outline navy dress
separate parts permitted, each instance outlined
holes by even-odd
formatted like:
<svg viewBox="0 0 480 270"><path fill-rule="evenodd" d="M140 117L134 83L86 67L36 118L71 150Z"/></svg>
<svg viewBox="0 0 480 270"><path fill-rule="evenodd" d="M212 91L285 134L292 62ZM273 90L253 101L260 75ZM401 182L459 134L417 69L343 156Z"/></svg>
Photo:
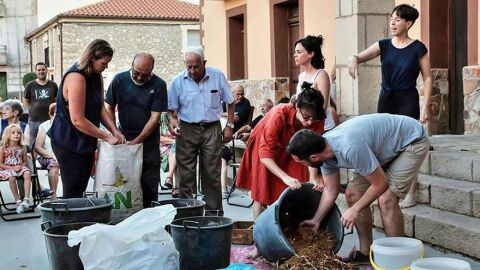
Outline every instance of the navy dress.
<svg viewBox="0 0 480 270"><path fill-rule="evenodd" d="M427 49L423 43L417 40L414 41L406 47L401 49L394 47L390 38L379 41L381 61L381 65L382 79L380 95L377 109L378 113L386 113L404 115L409 116L415 119L420 119L419 95L416 86L416 80L421 70L420 65L420 59L427 53Z"/></svg>
<svg viewBox="0 0 480 270"><path fill-rule="evenodd" d="M57 107L57 112L51 127L47 134L51 137L52 149L57 158L62 176L63 192L63 198L75 198L82 197L83 193L86 189L93 165L94 159L94 154L97 148L98 138L87 135L76 128L71 121L69 111L68 102L63 95L63 84L67 75L74 72L80 74L84 77L86 82L85 103L85 118L98 127L100 123L100 115L103 104L101 81L101 74L93 74L89 75L78 69L78 64L74 64L63 76L56 99Z"/></svg>

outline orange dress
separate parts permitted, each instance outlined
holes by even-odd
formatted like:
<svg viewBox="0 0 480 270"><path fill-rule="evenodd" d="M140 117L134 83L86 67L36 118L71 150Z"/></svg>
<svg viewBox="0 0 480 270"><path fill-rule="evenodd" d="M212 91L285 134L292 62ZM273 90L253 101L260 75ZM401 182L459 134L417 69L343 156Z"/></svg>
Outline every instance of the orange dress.
<svg viewBox="0 0 480 270"><path fill-rule="evenodd" d="M256 126L253 130L242 158L237 177L237 181L236 185L241 188L251 190L251 195L252 199L266 205L270 205L275 202L287 186L284 182L268 170L260 160L260 158L271 158L275 160L276 164L290 176L297 179L302 182L308 182L308 167L296 162L287 154L286 149L290 139L297 131L305 127L295 128L295 117L296 111L295 107L290 104L280 104L271 109ZM313 124L308 129L319 133L323 133L324 120Z"/></svg>

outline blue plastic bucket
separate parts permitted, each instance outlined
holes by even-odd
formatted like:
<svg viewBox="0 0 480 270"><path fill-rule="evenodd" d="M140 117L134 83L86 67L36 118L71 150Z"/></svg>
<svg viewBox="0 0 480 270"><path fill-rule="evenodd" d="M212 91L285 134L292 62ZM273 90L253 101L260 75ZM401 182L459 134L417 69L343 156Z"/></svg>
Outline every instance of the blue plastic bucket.
<svg viewBox="0 0 480 270"><path fill-rule="evenodd" d="M308 183L303 185L300 189L294 190L287 188L280 196L277 201L265 210L257 219L253 228L253 236L255 243L260 255L272 263L281 260L287 260L295 254L294 250L282 232L289 228L297 228L302 221L312 218L317 210L321 197L321 193L312 189L313 185ZM332 208L321 223L320 228L327 229L334 236L337 241L335 251L336 253L340 249L344 238L344 230L341 221L341 214L336 204Z"/></svg>

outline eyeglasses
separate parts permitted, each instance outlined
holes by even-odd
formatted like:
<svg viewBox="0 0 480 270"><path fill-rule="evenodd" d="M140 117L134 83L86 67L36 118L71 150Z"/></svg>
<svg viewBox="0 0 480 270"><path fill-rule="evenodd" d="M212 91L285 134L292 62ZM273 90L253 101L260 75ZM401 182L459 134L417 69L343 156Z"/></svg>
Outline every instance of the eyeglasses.
<svg viewBox="0 0 480 270"><path fill-rule="evenodd" d="M138 78L149 78L152 74L151 72L147 73L143 73L136 71L132 66L131 70L132 72L132 76Z"/></svg>

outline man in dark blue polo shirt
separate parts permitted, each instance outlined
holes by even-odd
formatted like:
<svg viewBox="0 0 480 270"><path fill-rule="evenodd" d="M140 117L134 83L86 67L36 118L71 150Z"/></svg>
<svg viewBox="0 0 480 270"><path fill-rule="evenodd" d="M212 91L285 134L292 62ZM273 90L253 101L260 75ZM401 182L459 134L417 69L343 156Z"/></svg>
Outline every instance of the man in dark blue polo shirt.
<svg viewBox="0 0 480 270"><path fill-rule="evenodd" d="M136 54L132 63L132 68L128 71L123 72L116 75L110 85L105 99L106 105L111 117L115 122L115 108L118 104L119 123L120 129L130 145L143 143L143 161L141 183L144 207L151 207L151 201L158 201L158 189L160 181L160 162L159 139L159 122L161 113L167 111L168 105L166 84L164 80L152 73L154 66L154 59L152 54L141 52Z"/></svg>

